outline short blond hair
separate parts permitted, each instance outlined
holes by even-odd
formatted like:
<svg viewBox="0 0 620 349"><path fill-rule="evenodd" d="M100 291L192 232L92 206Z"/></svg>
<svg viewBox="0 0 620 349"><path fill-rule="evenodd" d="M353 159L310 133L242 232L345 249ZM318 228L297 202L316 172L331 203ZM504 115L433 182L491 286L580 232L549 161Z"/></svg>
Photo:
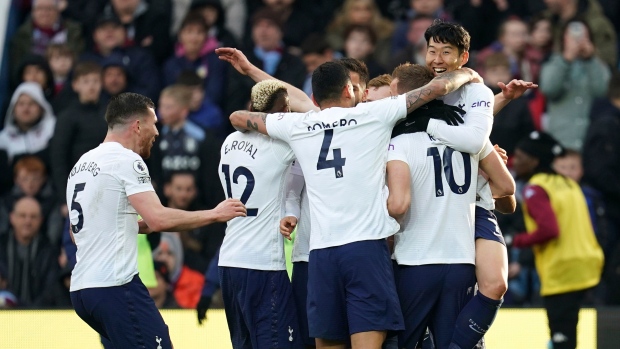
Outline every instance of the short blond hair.
<svg viewBox="0 0 620 349"><path fill-rule="evenodd" d="M374 78L369 81L367 87L370 88L372 87L377 88L385 86L389 87L392 81L392 76L388 74L383 74Z"/></svg>
<svg viewBox="0 0 620 349"><path fill-rule="evenodd" d="M186 86L178 84L174 84L167 87L163 89L161 93L160 98L166 96L171 98L175 100L180 106L188 108L191 104L192 94L192 89Z"/></svg>
<svg viewBox="0 0 620 349"><path fill-rule="evenodd" d="M287 92L286 86L280 80L264 80L254 85L251 91L251 105L253 111L262 112L271 112L276 100L280 97L286 96Z"/></svg>

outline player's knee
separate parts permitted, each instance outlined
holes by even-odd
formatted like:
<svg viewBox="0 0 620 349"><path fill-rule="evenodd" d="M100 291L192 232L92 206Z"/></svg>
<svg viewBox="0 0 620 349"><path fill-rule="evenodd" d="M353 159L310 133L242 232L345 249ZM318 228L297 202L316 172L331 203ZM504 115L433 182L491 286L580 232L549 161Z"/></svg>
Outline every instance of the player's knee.
<svg viewBox="0 0 620 349"><path fill-rule="evenodd" d="M495 279L484 281L486 282L479 282L479 291L485 296L492 299L497 300L501 299L507 291L507 281L502 278L495 278Z"/></svg>

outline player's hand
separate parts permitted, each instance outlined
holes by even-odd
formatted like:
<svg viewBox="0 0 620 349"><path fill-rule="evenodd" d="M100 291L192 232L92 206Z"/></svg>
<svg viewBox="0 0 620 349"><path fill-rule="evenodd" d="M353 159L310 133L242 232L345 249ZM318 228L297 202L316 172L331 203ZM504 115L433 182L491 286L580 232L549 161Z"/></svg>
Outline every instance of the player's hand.
<svg viewBox="0 0 620 349"><path fill-rule="evenodd" d="M139 219L141 220L138 220L139 232L139 234L148 234L152 232L153 232L148 226L144 220L143 219Z"/></svg>
<svg viewBox="0 0 620 349"><path fill-rule="evenodd" d="M219 222L226 222L234 218L239 217L244 217L247 215L246 208L240 200L236 199L227 199L216 206L213 210L216 215L216 220Z"/></svg>
<svg viewBox="0 0 620 349"><path fill-rule="evenodd" d="M506 150L500 147L498 146L500 145L495 144L494 147L495 150L500 157L503 161L505 165L507 165L508 159L507 153Z"/></svg>
<svg viewBox="0 0 620 349"><path fill-rule="evenodd" d="M215 50L216 54L218 55L219 59L223 60L229 63L240 73L246 76L254 66L241 51L234 48L224 47Z"/></svg>
<svg viewBox="0 0 620 349"><path fill-rule="evenodd" d="M206 319L206 313L209 308L212 301L212 298L208 296L201 296L196 308L197 312L197 316L198 322L201 325Z"/></svg>
<svg viewBox="0 0 620 349"><path fill-rule="evenodd" d="M283 218L282 218L280 222L280 231L283 236L289 240L291 240L291 235L297 224L297 218L293 216L288 216Z"/></svg>
<svg viewBox="0 0 620 349"><path fill-rule="evenodd" d="M520 97L529 89L533 89L538 87L538 85L533 83L534 82L529 82L521 80L514 79L507 84L507 85L502 82L498 82L498 86L501 88L503 97L507 100L512 100Z"/></svg>

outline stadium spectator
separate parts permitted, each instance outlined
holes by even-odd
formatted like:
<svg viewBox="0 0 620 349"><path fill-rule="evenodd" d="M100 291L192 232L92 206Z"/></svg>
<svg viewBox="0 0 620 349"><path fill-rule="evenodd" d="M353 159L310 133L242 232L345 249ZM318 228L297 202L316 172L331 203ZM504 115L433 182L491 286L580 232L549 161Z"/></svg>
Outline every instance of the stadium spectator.
<svg viewBox="0 0 620 349"><path fill-rule="evenodd" d="M154 99L158 97L160 86L160 72L150 52L140 47L125 47L126 30L117 17L109 14L105 14L98 18L93 32L94 48L86 52L80 57L80 61L93 61L102 66L114 65L123 67L127 76L127 91L142 94Z"/></svg>
<svg viewBox="0 0 620 349"><path fill-rule="evenodd" d="M88 151L95 148L104 140L107 130L105 119L106 104L101 99L101 66L93 62L82 62L77 65L73 73L72 82L72 88L78 95L78 100L74 102L59 114L53 136L50 142L50 154L53 160L51 167L55 187L58 193L59 200L63 207L63 216L67 216L66 198L65 196L67 179L70 172L81 156Z"/></svg>
<svg viewBox="0 0 620 349"><path fill-rule="evenodd" d="M523 96L512 101L498 113L494 119L490 139L493 144L498 144L505 149L510 159L512 156L517 142L524 137L530 134L534 129L532 118L528 106L527 101ZM497 52L490 55L484 63L484 68L481 72L484 82L493 92L493 94L499 94L501 90L498 86L498 82L508 84L511 79L510 63L508 58L503 52Z"/></svg>
<svg viewBox="0 0 620 349"><path fill-rule="evenodd" d="M196 12L202 15L206 22L209 28L208 34L209 38L213 38L218 41L219 45L217 46L232 47L237 46L237 40L233 34L225 27L226 14L220 0L191 0L190 12ZM180 22L178 27L180 27L181 23Z"/></svg>
<svg viewBox="0 0 620 349"><path fill-rule="evenodd" d="M34 0L32 10L32 18L21 25L11 40L11 62L12 70L15 70L20 62L29 54L44 55L49 44L68 44L74 52L79 53L84 49L84 41L82 35L82 31L80 24L68 19L61 19L58 0Z"/></svg>
<svg viewBox="0 0 620 349"><path fill-rule="evenodd" d="M524 206L523 210L527 232L516 235L513 240L513 247L533 247L537 269L541 284L540 292L548 317L552 347L556 349L572 349L576 348L578 315L587 290L598 285L603 265L603 253L596 240L588 214L588 209L582 192L578 184L571 179L556 173L552 168L553 159L564 152L559 143L548 134L540 132L534 132L518 143L514 161L514 169L518 178L528 182L523 190Z"/></svg>
<svg viewBox="0 0 620 349"><path fill-rule="evenodd" d="M153 257L156 262L161 262L165 264L168 270L173 290L174 299L180 307L194 309L199 301L204 282L204 275L187 267L183 262L184 258L182 243L177 233L162 232L160 245L153 251Z"/></svg>
<svg viewBox="0 0 620 349"><path fill-rule="evenodd" d="M584 181L602 193L605 203L609 226L609 233L605 236L599 235L599 240L603 248L608 261L612 261L612 252L618 247L620 227L620 184L617 180L618 173L620 173L620 140L618 136L620 132L620 73L615 73L609 82L608 98L594 102L590 114L591 123L586 135L583 152ZM620 302L620 297L616 302Z"/></svg>
<svg viewBox="0 0 620 349"><path fill-rule="evenodd" d="M156 6L158 2L148 2L144 0L110 0L105 6L101 12L106 17L116 17L125 29L125 40L123 46L130 47L140 47L148 50L159 65L169 56L171 49L171 45L169 33L171 21L171 16L170 12L165 12L162 6Z"/></svg>
<svg viewBox="0 0 620 349"><path fill-rule="evenodd" d="M367 66L370 76L374 77L385 73L385 69L375 60L372 57L377 41L376 35L370 26L351 25L344 31L344 55L349 58L352 58L363 61Z"/></svg>
<svg viewBox="0 0 620 349"><path fill-rule="evenodd" d="M286 82L298 88L302 88L306 75L306 69L302 61L297 57L287 52L286 47L282 45L283 27L279 15L268 8L264 8L256 12L252 17L252 36L253 46L245 51L250 62L275 78ZM251 78L234 73L229 77L228 94L225 110L226 115L236 110L245 109L249 102L250 91L254 83Z"/></svg>
<svg viewBox="0 0 620 349"><path fill-rule="evenodd" d="M210 262L223 240L226 226L223 224L212 224L212 225L188 231L179 232L179 236L183 246L184 264L190 268L204 274ZM167 207L191 211L195 211L200 209L204 209L203 205L198 202L198 193L194 174L187 172L173 172L169 177L164 185L163 191L167 203Z"/></svg>
<svg viewBox="0 0 620 349"><path fill-rule="evenodd" d="M589 113L592 102L595 98L605 96L610 75L609 68L596 55L596 48L593 43L591 33L587 23L580 21L573 21L565 24L563 32L563 42L560 51L553 54L548 61L543 64L540 79L540 89L547 99L548 123L546 130L566 148L580 151L583 145L583 141L589 124Z"/></svg>
<svg viewBox="0 0 620 349"><path fill-rule="evenodd" d="M406 48L408 44L412 43L409 39L409 33L411 29L410 24L413 19L420 16L435 19L450 20L452 16L444 8L444 0L409 0L409 8L406 10L405 17L396 22L396 27L392 36L391 51L394 53ZM422 34L430 25L430 24L422 30Z"/></svg>
<svg viewBox="0 0 620 349"><path fill-rule="evenodd" d="M394 52L394 56L392 57L388 66L389 70L394 70L398 65L408 63L406 62L424 65L427 46L424 36L424 32L433 23L433 17L419 14L413 17L408 20L408 30L406 34L407 43L403 48Z"/></svg>
<svg viewBox="0 0 620 349"><path fill-rule="evenodd" d="M551 53L553 43L552 39L552 28L551 21L546 17L540 14L531 19L528 26L529 38L524 55L524 59L528 61L531 73L532 81L536 83L538 82L542 63L546 60Z"/></svg>
<svg viewBox="0 0 620 349"><path fill-rule="evenodd" d="M102 90L103 98L107 100L112 97L119 95L120 93L127 92L128 80L128 74L129 74L124 66L113 62L108 62L102 68Z"/></svg>
<svg viewBox="0 0 620 349"><path fill-rule="evenodd" d="M56 194L53 190L52 183L48 179L45 166L41 160L35 156L23 156L15 163L14 170L14 181L15 183L10 192L0 198L0 232L5 232L9 230L10 213L15 203L22 197L31 197L36 199L41 207L43 223L41 230L53 248L58 248L61 239L63 220L60 214L60 209Z"/></svg>
<svg viewBox="0 0 620 349"><path fill-rule="evenodd" d="M313 16L308 14L310 9L307 1L301 0L262 0L262 5L274 13L278 14L279 20L282 24L283 35L282 40L285 46L298 48L309 34L320 28L316 27ZM251 38L250 32L251 26L246 26L246 47L249 43L247 40ZM261 4L261 1L256 2Z"/></svg>
<svg viewBox="0 0 620 349"><path fill-rule="evenodd" d="M24 82L18 86L11 99L11 101L4 120L4 128L0 133L0 149L6 150L11 164L16 156L26 154L35 154L41 156L44 161L48 164L48 143L53 135L56 119L50 105L46 100L39 84L32 82Z"/></svg>
<svg viewBox="0 0 620 349"><path fill-rule="evenodd" d="M502 52L508 57L510 64L510 69L511 79L520 79L528 81L533 81L529 61L524 59L524 55L528 38L527 24L518 18L509 18L501 24L497 40L487 47L479 52L476 58L476 67L480 70L484 67L484 63L491 54L498 52Z"/></svg>
<svg viewBox="0 0 620 349"><path fill-rule="evenodd" d="M312 92L311 79L313 71L320 65L326 62L334 60L335 56L334 52L325 39L324 35L313 33L308 36L301 45L302 59L306 67L306 77L302 89L309 97Z"/></svg>
<svg viewBox="0 0 620 349"><path fill-rule="evenodd" d="M209 207L213 207L224 197L219 182L218 172L219 154L219 141L213 134L208 133L192 122L187 120L192 93L186 86L172 85L163 90L160 98L158 112L162 126L159 136L155 142L149 162L151 178L161 196L165 178L175 171L184 171L193 173L199 179L198 186L201 191L201 200Z"/></svg>
<svg viewBox="0 0 620 349"><path fill-rule="evenodd" d="M170 274L166 263L156 261L154 262L155 274L157 282L157 286L149 289L149 293L155 304L158 309L175 309L180 307L177 304L171 291Z"/></svg>
<svg viewBox="0 0 620 349"><path fill-rule="evenodd" d="M502 22L513 14L523 18L523 16L519 16L514 7L521 5L523 2L519 1L505 0L471 0L469 1L448 1L450 9L450 13L454 16L453 20L463 25L468 31L473 38L471 47L472 53L481 50L489 45L497 39L498 30ZM536 2L541 2L544 0L527 1L526 6ZM530 14L535 12L528 12L526 16ZM542 4L543 9L545 4Z"/></svg>
<svg viewBox="0 0 620 349"><path fill-rule="evenodd" d="M226 66L224 62L219 61L214 51L219 45L217 40L208 36L208 27L204 19L200 14L194 13L190 13L184 20L178 34L178 40L174 56L169 58L165 63L163 69L164 84L168 86L174 83L183 71L193 70L203 79L205 92L212 102L220 105L223 100L226 82Z"/></svg>
<svg viewBox="0 0 620 349"><path fill-rule="evenodd" d="M204 129L204 130L212 132L223 139L228 131L228 126L220 107L212 101L210 97L205 93L204 84L204 80L193 71L183 71L178 78L175 84L185 86L192 91L192 95L189 110L188 119Z"/></svg>
<svg viewBox="0 0 620 349"><path fill-rule="evenodd" d="M9 191L12 185L12 175L9 162L7 153L5 149L0 149L0 195L2 195Z"/></svg>
<svg viewBox="0 0 620 349"><path fill-rule="evenodd" d="M37 55L31 55L26 56L21 62L16 72L15 79L15 87L23 82L34 82L38 84L43 91L46 100L51 103L53 100L55 88L54 85L54 79L52 71L44 56Z"/></svg>
<svg viewBox="0 0 620 349"><path fill-rule="evenodd" d="M25 197L16 201L10 216L11 229L8 234L0 237L0 262L7 265L9 288L16 294L20 306L43 306L42 301L46 291L50 289L54 281L58 267L56 256L45 237L40 231L43 219L40 205L35 198Z"/></svg>
<svg viewBox="0 0 620 349"><path fill-rule="evenodd" d="M545 13L548 18L552 21L553 27L554 48L561 51L565 43L565 28L567 24L579 18L585 20L589 29L589 35L590 40L597 49L599 57L610 67L616 67L617 61L617 35L612 24L602 11L601 7L598 1L594 0L545 0L548 9Z"/></svg>
<svg viewBox="0 0 620 349"><path fill-rule="evenodd" d="M327 29L327 39L331 47L336 50L342 50L344 46L343 34L347 27L351 25L364 25L372 27L377 36L377 45L373 57L381 64L387 65L389 61L390 49L390 39L394 30L394 26L392 22L382 16L374 0L346 0L343 5L341 10L337 13L334 19Z"/></svg>
<svg viewBox="0 0 620 349"><path fill-rule="evenodd" d="M54 87L54 95L57 95L68 86L69 76L72 70L76 60L75 52L72 51L71 47L66 44L52 44L48 46L45 55L53 75Z"/></svg>
<svg viewBox="0 0 620 349"><path fill-rule="evenodd" d="M0 262L0 309L12 308L18 305L17 298L8 288L8 274L6 266Z"/></svg>

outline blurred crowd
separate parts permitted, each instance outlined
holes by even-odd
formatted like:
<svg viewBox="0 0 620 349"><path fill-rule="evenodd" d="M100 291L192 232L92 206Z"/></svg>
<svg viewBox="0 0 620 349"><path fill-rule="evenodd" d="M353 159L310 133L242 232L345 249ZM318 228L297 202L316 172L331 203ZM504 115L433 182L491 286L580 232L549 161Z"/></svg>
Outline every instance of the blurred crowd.
<svg viewBox="0 0 620 349"><path fill-rule="evenodd" d="M620 79L618 62L620 2L611 0L12 0L8 9L4 47L0 92L0 307L71 307L68 291L76 251L68 232L71 196L65 196L66 179L79 157L103 141L107 128L103 117L109 98L125 91L148 95L156 103L160 129L148 166L156 191L166 206L183 209L212 208L225 197L218 176L220 144L232 130L228 117L233 110L247 109L253 80L238 73L214 53L217 47L239 47L251 62L268 73L311 94L310 74L319 64L346 56L365 61L372 79L406 62L425 64L425 30L436 18L461 23L472 35L469 66L477 70L495 93L500 91L498 83L520 78L540 85L509 105L496 116L490 141L507 150L510 164L517 142L537 129L548 132L570 151L555 161L555 170L581 183L590 210L591 220L606 259L603 281L588 297L592 305L620 304L620 180ZM152 282L145 282L159 307L196 308L205 280L204 276L224 236L225 225L221 224L186 232L154 234L140 244ZM508 243L510 257L509 288L504 305L540 305L539 283L531 250L511 247L511 236L526 231L521 212L498 217Z"/></svg>

